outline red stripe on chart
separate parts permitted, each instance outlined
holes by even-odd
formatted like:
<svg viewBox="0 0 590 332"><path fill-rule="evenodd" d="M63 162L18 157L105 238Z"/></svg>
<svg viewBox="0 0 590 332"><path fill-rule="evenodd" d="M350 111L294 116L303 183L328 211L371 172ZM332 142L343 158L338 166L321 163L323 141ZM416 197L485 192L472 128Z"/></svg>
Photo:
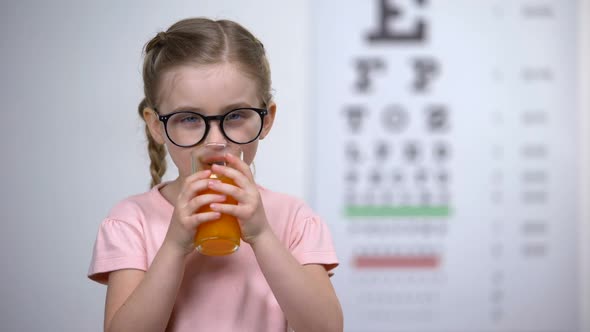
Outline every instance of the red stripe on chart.
<svg viewBox="0 0 590 332"><path fill-rule="evenodd" d="M422 269L429 268L434 268L438 267L440 260L438 256L431 255L427 256L402 256L396 255L394 256L356 256L353 261L353 265L358 268L410 268L408 269L418 268Z"/></svg>

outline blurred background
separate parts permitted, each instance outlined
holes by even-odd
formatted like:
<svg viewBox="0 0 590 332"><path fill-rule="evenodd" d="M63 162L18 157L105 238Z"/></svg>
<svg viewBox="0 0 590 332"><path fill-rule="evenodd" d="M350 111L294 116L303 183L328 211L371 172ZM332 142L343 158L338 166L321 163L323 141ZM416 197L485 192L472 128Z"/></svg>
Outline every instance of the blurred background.
<svg viewBox="0 0 590 332"><path fill-rule="evenodd" d="M123 198L149 189L149 166L143 125L135 110L142 96L141 68L143 44L179 19L195 16L237 20L264 42L270 60L278 114L271 136L261 142L256 161L256 179L266 187L305 199L329 223L341 263L333 279L344 308L346 331L590 331L589 206L590 7L588 0L548 1L453 0L289 1L65 1L1 1L0 6L0 99L2 104L0 130L3 154L0 217L0 331L101 331L106 288L88 280L86 274L98 225L113 205ZM172 163L165 179L176 177Z"/></svg>

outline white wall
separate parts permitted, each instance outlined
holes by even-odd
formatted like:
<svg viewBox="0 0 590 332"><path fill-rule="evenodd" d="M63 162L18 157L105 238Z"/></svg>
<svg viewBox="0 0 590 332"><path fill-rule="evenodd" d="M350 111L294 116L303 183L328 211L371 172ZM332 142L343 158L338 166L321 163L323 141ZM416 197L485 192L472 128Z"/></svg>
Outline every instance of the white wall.
<svg viewBox="0 0 590 332"><path fill-rule="evenodd" d="M14 1L0 2L0 137L2 156L2 179L0 209L0 322L2 331L98 331L102 329L102 315L105 287L93 283L85 277L98 224L115 202L128 195L147 190L149 182L148 161L145 151L143 128L135 110L142 91L140 73L142 46L156 33L179 19L192 16L236 19L262 40L269 54L279 110L273 132L260 146L256 163L258 181L273 189L305 197L308 131L303 118L309 115L309 5L307 1L154 1Z"/></svg>
<svg viewBox="0 0 590 332"><path fill-rule="evenodd" d="M590 329L590 283L586 281L590 280L590 240L590 208L587 207L590 200L590 175L587 171L590 167L590 111L590 75L580 75L579 82L579 96L578 102L581 110L587 110L581 112L582 116L579 125L579 129L580 135L579 139L583 148L580 152L580 159L579 163L580 177L583 181L580 186L580 207L579 211L581 219L583 223L578 239L580 244L579 249L581 253L579 257L580 271L580 279L582 283L580 298L581 326L586 329ZM590 1L586 0L581 2L580 9L578 15L580 19L580 32L578 36L578 41L580 44L580 49L578 63L582 73L590 73L590 19Z"/></svg>

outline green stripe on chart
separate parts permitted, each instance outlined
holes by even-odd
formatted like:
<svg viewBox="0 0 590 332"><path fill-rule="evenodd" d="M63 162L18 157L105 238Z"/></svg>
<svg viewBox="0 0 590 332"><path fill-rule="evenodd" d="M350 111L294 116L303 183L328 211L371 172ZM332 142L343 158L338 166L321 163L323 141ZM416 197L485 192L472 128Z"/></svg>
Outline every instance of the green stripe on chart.
<svg viewBox="0 0 590 332"><path fill-rule="evenodd" d="M349 217L448 217L450 214L450 208L446 206L374 206L351 205L345 207L345 215Z"/></svg>

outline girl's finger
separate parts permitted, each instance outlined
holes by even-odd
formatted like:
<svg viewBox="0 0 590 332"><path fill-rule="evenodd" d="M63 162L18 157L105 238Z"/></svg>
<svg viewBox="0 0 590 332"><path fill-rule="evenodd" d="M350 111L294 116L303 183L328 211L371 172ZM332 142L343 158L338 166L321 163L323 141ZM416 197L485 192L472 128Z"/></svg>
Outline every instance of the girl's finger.
<svg viewBox="0 0 590 332"><path fill-rule="evenodd" d="M207 189L207 185L209 181L208 178L202 178L200 177L193 181L184 185L179 195L179 199L184 201L188 201L194 197L200 192Z"/></svg>
<svg viewBox="0 0 590 332"><path fill-rule="evenodd" d="M238 171L243 174L252 182L254 182L253 174L252 173L248 164L247 164L242 160L238 157L234 155L228 153L225 157L227 162L230 167Z"/></svg>
<svg viewBox="0 0 590 332"><path fill-rule="evenodd" d="M211 172L211 170L203 170L194 173L186 177L184 183L186 184L191 183L197 180L207 178L210 176Z"/></svg>
<svg viewBox="0 0 590 332"><path fill-rule="evenodd" d="M218 203L225 202L227 198L225 195L215 194L206 194L200 195L195 197L188 202L187 206L187 210L188 208L190 214L194 214L197 210L212 203Z"/></svg>
<svg viewBox="0 0 590 332"><path fill-rule="evenodd" d="M232 179L237 187L244 188L255 182L249 178L240 171L228 166L213 165L212 170L214 173L222 175Z"/></svg>
<svg viewBox="0 0 590 332"><path fill-rule="evenodd" d="M237 205L232 204L212 203L211 208L214 212L218 212L222 214L226 214L234 216L238 218L239 219L243 219L240 212L240 207Z"/></svg>
<svg viewBox="0 0 590 332"><path fill-rule="evenodd" d="M239 202L244 202L247 198L247 192L238 186L233 185L224 183L220 181L210 181L208 184L208 188L220 194L224 194L224 195L232 197Z"/></svg>
<svg viewBox="0 0 590 332"><path fill-rule="evenodd" d="M210 212L206 212L195 214L187 218L188 226L194 229L201 224L205 222L217 220L221 217L221 213L214 211Z"/></svg>

